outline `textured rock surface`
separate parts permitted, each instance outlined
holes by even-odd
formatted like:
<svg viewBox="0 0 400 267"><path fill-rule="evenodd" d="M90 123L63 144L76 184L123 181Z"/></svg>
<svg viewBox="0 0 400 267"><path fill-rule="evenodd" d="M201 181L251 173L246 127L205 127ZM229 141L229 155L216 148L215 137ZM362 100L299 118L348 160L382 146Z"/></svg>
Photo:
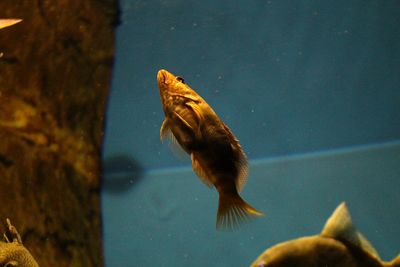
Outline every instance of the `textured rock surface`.
<svg viewBox="0 0 400 267"><path fill-rule="evenodd" d="M117 16L117 6L114 0L27 1L1 0L0 5L1 17L23 18L21 23L0 30L0 201L0 221L8 217L18 229L26 246L41 266L102 266L101 225L99 195L100 156L103 133L104 114L111 74L114 50L114 28Z"/></svg>

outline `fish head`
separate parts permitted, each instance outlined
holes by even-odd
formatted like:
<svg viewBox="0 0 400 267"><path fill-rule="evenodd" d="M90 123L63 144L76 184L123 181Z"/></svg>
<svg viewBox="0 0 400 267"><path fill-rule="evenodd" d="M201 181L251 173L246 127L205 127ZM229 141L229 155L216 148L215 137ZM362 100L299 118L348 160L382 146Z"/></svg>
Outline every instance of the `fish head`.
<svg viewBox="0 0 400 267"><path fill-rule="evenodd" d="M181 93L187 91L191 90L190 89L185 83L183 78L179 76L176 76L168 71L164 69L162 69L158 71L157 78L160 94L177 93Z"/></svg>
<svg viewBox="0 0 400 267"><path fill-rule="evenodd" d="M160 96L164 111L170 107L176 106L185 102L189 98L193 98L193 96L197 95L185 82L183 78L179 76L176 76L164 69L158 70L157 79Z"/></svg>

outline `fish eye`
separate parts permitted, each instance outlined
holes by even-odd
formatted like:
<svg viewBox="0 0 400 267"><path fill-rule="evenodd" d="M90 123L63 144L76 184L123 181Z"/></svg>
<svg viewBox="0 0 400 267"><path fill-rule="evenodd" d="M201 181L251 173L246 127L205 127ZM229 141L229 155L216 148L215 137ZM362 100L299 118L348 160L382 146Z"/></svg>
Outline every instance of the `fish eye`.
<svg viewBox="0 0 400 267"><path fill-rule="evenodd" d="M184 83L185 83L184 79L182 77L178 76L176 78L179 82Z"/></svg>

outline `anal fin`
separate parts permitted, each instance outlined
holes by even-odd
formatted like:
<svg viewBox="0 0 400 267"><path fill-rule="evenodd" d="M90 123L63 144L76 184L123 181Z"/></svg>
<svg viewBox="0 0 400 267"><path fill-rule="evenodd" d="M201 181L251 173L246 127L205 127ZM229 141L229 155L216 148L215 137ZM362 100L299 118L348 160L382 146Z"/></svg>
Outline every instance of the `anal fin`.
<svg viewBox="0 0 400 267"><path fill-rule="evenodd" d="M169 127L167 118L165 118L160 129L160 139L162 143L166 138L169 142L169 146L172 152L180 159L184 159L186 155L186 153L182 147L180 145Z"/></svg>

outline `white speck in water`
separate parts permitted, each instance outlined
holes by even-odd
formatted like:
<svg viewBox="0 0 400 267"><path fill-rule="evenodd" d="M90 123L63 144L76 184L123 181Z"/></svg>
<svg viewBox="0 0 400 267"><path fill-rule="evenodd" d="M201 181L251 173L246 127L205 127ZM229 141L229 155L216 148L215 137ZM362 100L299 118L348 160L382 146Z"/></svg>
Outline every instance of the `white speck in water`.
<svg viewBox="0 0 400 267"><path fill-rule="evenodd" d="M343 30L345 31L339 31L338 30L337 35L345 35L349 34L349 31L347 30Z"/></svg>
<svg viewBox="0 0 400 267"><path fill-rule="evenodd" d="M217 93L221 92L217 89L216 91L215 89L215 93L219 94Z"/></svg>
<svg viewBox="0 0 400 267"><path fill-rule="evenodd" d="M221 80L223 78L220 74L220 76L218 76L218 80Z"/></svg>
<svg viewBox="0 0 400 267"><path fill-rule="evenodd" d="M170 28L171 31L175 30L175 28L176 27L172 26Z"/></svg>
<svg viewBox="0 0 400 267"><path fill-rule="evenodd" d="M193 24L193 27L196 27L198 24L195 22L193 22L192 26Z"/></svg>
<svg viewBox="0 0 400 267"><path fill-rule="evenodd" d="M254 113L255 112L254 109L251 109L251 113Z"/></svg>

